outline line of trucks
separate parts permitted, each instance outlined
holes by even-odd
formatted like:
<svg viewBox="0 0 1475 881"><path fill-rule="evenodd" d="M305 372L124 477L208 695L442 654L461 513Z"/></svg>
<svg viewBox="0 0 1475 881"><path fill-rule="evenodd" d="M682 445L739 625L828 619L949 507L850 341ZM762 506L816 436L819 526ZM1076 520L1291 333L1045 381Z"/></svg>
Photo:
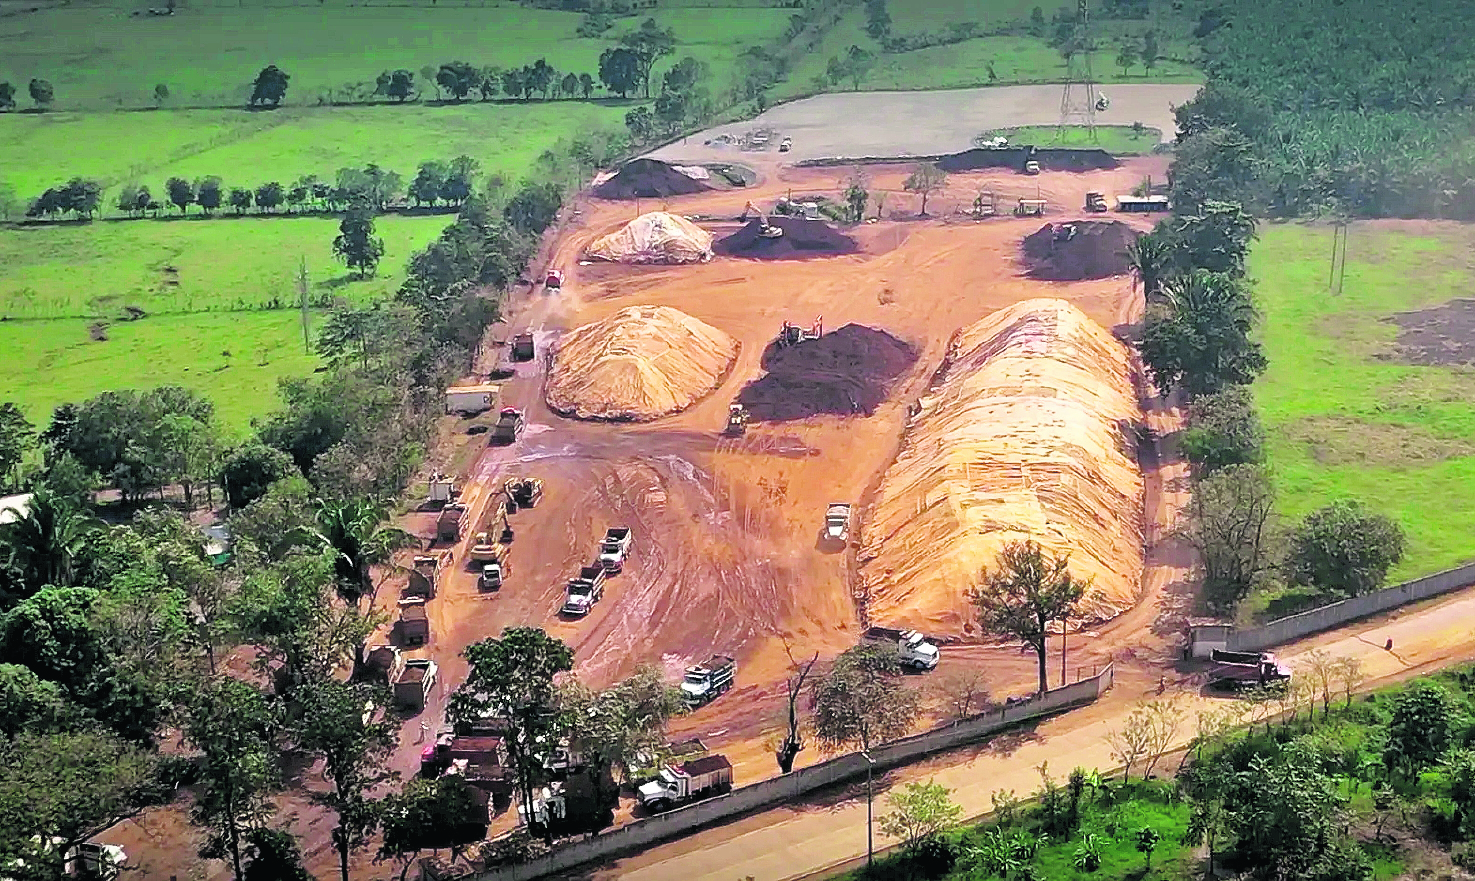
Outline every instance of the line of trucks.
<svg viewBox="0 0 1475 881"><path fill-rule="evenodd" d="M580 617L587 615L602 596L605 583L609 575L620 573L629 554L632 541L632 530L627 527L614 527L608 529L600 543L596 558L593 563L582 567L578 575L568 581L565 593L565 600L560 612L566 615Z"/></svg>

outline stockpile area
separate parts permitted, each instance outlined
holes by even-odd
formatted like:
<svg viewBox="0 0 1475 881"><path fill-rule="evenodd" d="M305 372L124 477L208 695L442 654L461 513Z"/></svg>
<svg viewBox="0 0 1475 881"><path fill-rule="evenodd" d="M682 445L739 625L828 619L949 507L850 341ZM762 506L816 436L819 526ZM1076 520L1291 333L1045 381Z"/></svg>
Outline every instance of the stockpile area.
<svg viewBox="0 0 1475 881"><path fill-rule="evenodd" d="M917 626L947 634L960 634L965 623L976 620L966 595L1007 541L1034 539L1052 553L1069 554L1073 575L1093 580L1082 605L1086 621L1108 619L1135 604L1142 570L1143 481L1135 455L1135 427L1140 420L1133 378L1133 364L1127 348L1071 304L1054 298L1022 301L958 332L951 342L944 377L910 425L901 452L885 474L867 518L859 557L875 623Z"/></svg>
<svg viewBox="0 0 1475 881"><path fill-rule="evenodd" d="M771 343L761 359L767 374L746 386L737 397L755 421L791 421L822 414L871 415L886 398L896 379L916 362L917 350L882 330L855 324L848 324L828 334L790 346Z"/></svg>
<svg viewBox="0 0 1475 881"><path fill-rule="evenodd" d="M1070 223L1048 224L1023 239L1022 248L1029 275L1040 280L1069 281L1106 278L1127 273L1131 268L1129 249L1139 234L1121 221L1075 221Z"/></svg>
<svg viewBox="0 0 1475 881"><path fill-rule="evenodd" d="M641 198L658 198L702 192L712 188L708 184L698 180L667 163L649 159L637 159L623 165L619 171L593 189L594 194L600 198L614 200L627 200Z"/></svg>
<svg viewBox="0 0 1475 881"><path fill-rule="evenodd" d="M712 235L683 217L664 212L652 212L641 215L617 231L601 237L590 246L587 253L589 257L614 262L633 264L674 264L704 262L712 258Z"/></svg>
<svg viewBox="0 0 1475 881"><path fill-rule="evenodd" d="M555 352L544 395L550 408L564 415L590 419L646 421L684 409L718 387L738 354L739 344L735 338L672 307L637 306L625 308L601 320L578 328L565 336Z"/></svg>
<svg viewBox="0 0 1475 881"><path fill-rule="evenodd" d="M762 220L753 220L736 232L718 241L715 246L716 253L730 256L766 259L779 259L854 253L857 249L857 243L822 220L810 220L797 217L776 216L769 218L769 225L783 231L779 237L763 237L764 224Z"/></svg>

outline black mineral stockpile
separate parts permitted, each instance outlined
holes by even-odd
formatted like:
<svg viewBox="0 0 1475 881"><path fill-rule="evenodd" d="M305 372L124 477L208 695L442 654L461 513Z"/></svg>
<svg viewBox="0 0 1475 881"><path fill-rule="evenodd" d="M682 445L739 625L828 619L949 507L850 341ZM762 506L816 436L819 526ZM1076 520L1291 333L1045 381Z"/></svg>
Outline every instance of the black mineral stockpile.
<svg viewBox="0 0 1475 881"><path fill-rule="evenodd" d="M1120 164L1113 156L1098 148L1075 149L1067 148L1033 148L1026 145L999 149L978 148L941 157L937 163L938 167L950 173L1004 167L1022 171L1026 160L1036 160L1043 171L1063 171L1076 172L1117 168Z"/></svg>
<svg viewBox="0 0 1475 881"><path fill-rule="evenodd" d="M1125 224L1117 221L1076 221L1067 223L1047 224L1023 240L1022 249L1029 276L1042 280L1065 281L1106 278L1127 273L1130 269L1129 247L1139 235Z"/></svg>
<svg viewBox="0 0 1475 881"><path fill-rule="evenodd" d="M594 194L602 199L625 200L640 198L655 198L704 192L711 187L685 174L666 163L649 159L636 159L626 164L614 175L594 189Z"/></svg>
<svg viewBox="0 0 1475 881"><path fill-rule="evenodd" d="M881 330L855 324L850 324L817 338L786 347L772 342L763 354L762 365L768 373L745 387L737 397L754 420L776 422L802 419L819 414L871 415L886 398L895 380L917 361L917 352L908 344Z"/></svg>
<svg viewBox="0 0 1475 881"><path fill-rule="evenodd" d="M830 254L847 254L857 251L857 243L822 220L811 220L795 217L775 216L769 218L769 224L782 230L782 235L777 237L763 237L764 226L761 220L753 220L736 232L716 242L714 248L715 253L729 256L768 259L800 258Z"/></svg>

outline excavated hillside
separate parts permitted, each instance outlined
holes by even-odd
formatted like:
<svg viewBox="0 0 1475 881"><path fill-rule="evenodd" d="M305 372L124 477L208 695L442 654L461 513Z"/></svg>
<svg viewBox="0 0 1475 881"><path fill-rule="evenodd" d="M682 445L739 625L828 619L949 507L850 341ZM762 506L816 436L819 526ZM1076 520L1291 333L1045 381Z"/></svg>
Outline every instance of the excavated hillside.
<svg viewBox="0 0 1475 881"><path fill-rule="evenodd" d="M554 354L545 393L548 406L560 414L588 419L648 421L686 408L719 386L738 354L739 342L729 335L667 305L627 307L599 321L581 327L564 336Z"/></svg>
<svg viewBox="0 0 1475 881"><path fill-rule="evenodd" d="M866 518L859 558L873 622L912 626L944 634L962 634L967 623L975 620L967 595L1007 541L1033 539L1051 553L1070 555L1072 574L1093 580L1082 604L1086 621L1108 619L1135 604L1143 565L1143 482L1135 451L1136 428L1140 421L1132 359L1126 347L1065 300L1035 298L999 311L954 335L941 379L910 424L897 460L888 468Z"/></svg>

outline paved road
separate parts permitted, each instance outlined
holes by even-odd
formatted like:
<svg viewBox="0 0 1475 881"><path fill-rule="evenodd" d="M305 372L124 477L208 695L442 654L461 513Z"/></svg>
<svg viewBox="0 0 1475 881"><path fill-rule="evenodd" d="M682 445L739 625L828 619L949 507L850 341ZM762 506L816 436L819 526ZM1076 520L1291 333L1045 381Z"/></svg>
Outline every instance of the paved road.
<svg viewBox="0 0 1475 881"><path fill-rule="evenodd" d="M866 848L866 810L863 797L833 803L800 805L767 811L654 848L594 874L594 878L619 878L623 881L729 881L750 876L757 881L783 881L808 877L863 856ZM1115 692L1110 701L1050 719L1009 749L992 746L973 755L960 752L893 773L888 785L930 777L950 788L967 817L991 810L991 793L1004 788L1024 797L1039 786L1038 765L1048 761L1052 776L1062 778L1075 766L1107 768L1117 765L1105 740L1109 731L1120 727L1138 697ZM1372 683L1420 673L1475 655L1475 647L1466 638L1475 621L1475 588L1464 592L1405 611L1309 639L1281 650L1294 667L1305 652L1317 647L1334 656L1358 657ZM1189 712L1177 741L1185 745L1194 732L1195 711L1224 703L1225 699L1184 692L1179 696ZM884 800L878 795L877 814L886 811ZM877 834L877 847L892 843ZM1383 648L1389 638L1395 643L1391 653Z"/></svg>
<svg viewBox="0 0 1475 881"><path fill-rule="evenodd" d="M740 138L745 132L766 127L793 139L793 150L784 156L785 161L842 157L890 157L943 154L969 149L975 136L988 129L1058 124L1062 91L1061 85L1026 85L923 92L857 92L820 95L775 107L752 119L713 128L652 152L650 156L670 161L741 161L755 157L778 158L775 139L766 154L743 151L733 146L705 145L720 135ZM1134 121L1161 130L1164 142L1176 136L1172 108L1189 100L1200 88L1193 84L1143 84L1103 86L1111 101L1110 109L1096 114L1099 125L1131 125Z"/></svg>

